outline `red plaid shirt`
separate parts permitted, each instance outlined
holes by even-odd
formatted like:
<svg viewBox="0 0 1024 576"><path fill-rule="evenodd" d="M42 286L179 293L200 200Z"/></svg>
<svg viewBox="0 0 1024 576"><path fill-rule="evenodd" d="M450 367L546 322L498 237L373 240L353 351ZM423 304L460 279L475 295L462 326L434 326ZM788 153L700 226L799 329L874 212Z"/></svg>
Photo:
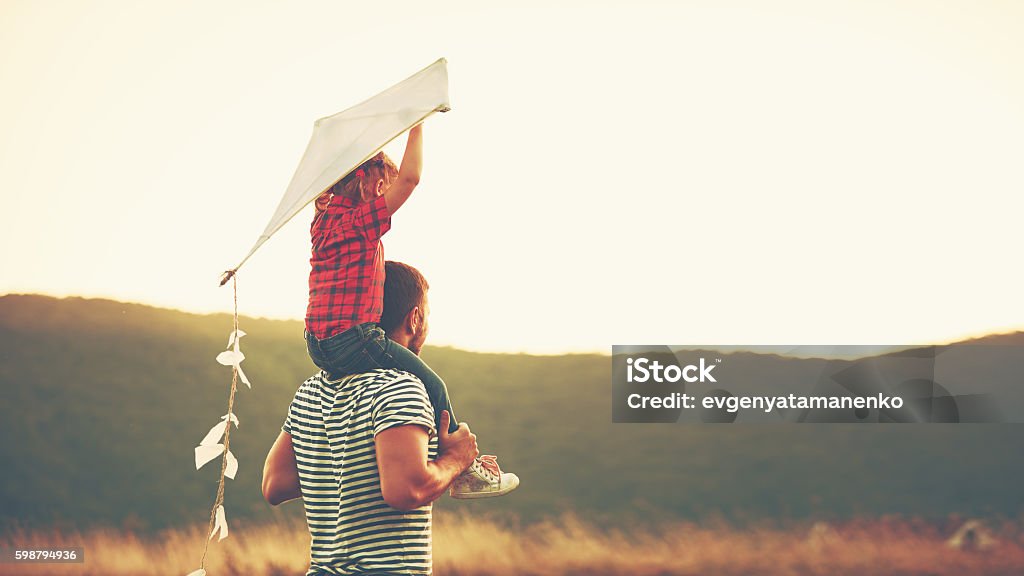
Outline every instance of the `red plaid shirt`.
<svg viewBox="0 0 1024 576"><path fill-rule="evenodd" d="M325 210L316 215L311 226L312 251L309 284L309 300L306 318L306 330L320 339L336 335L357 324L379 321L383 308L383 290L385 275L383 248L380 238L390 229L391 217L382 195L369 202L360 204L342 196L334 196Z"/></svg>

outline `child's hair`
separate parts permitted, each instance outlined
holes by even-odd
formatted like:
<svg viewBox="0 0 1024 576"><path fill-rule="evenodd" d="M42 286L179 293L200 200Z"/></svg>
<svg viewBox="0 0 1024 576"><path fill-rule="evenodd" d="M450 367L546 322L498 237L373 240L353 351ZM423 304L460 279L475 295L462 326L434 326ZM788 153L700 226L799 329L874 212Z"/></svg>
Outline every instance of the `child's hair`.
<svg viewBox="0 0 1024 576"><path fill-rule="evenodd" d="M397 177L399 170L395 163L382 150L362 164L322 194L316 201L316 208L318 212L326 209L332 195L340 195L359 202L361 198L361 184L375 185L378 180L384 180L385 187L389 186Z"/></svg>
<svg viewBox="0 0 1024 576"><path fill-rule="evenodd" d="M382 151L369 159L333 186L331 190L334 195L341 195L354 200L359 200L361 196L360 184L375 185L378 180L384 180L385 186L390 185L398 175L398 168L392 160Z"/></svg>

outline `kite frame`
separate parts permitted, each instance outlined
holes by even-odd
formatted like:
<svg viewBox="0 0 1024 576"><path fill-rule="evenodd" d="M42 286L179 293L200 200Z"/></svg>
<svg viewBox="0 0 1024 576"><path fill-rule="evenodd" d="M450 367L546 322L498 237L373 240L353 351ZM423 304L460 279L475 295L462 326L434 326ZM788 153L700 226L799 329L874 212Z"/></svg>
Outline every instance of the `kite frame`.
<svg viewBox="0 0 1024 576"><path fill-rule="evenodd" d="M260 247L311 203L315 201L316 195L267 234L261 234L256 243L245 257L233 268L223 272L219 284L221 286L225 285ZM393 141L413 127L421 123L435 113L444 113L452 110L448 102L435 108L410 124L378 147L340 177L317 194L321 194L351 173ZM314 131L321 122L336 117L365 104L385 92L411 79L439 63L447 63L446 59L442 57L424 68L380 92L336 113L317 119L314 123ZM312 137L300 159L304 158L313 142ZM376 114L357 117L362 118L377 116ZM293 180L301 165L301 161L293 176Z"/></svg>

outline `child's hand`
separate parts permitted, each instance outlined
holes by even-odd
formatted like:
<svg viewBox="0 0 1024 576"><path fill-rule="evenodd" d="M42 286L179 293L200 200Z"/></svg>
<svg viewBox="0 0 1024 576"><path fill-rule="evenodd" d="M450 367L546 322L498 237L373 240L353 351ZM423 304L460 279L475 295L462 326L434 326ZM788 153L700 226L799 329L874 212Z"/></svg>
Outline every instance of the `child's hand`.
<svg viewBox="0 0 1024 576"><path fill-rule="evenodd" d="M331 190L327 190L318 197L315 202L316 211L320 212L326 209L330 202L332 195Z"/></svg>

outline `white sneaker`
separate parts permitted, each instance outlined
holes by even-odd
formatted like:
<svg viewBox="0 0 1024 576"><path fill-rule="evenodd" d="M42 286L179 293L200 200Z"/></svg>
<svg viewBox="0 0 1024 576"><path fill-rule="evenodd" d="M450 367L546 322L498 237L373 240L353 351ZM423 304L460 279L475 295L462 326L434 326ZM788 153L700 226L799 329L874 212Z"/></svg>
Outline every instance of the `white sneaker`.
<svg viewBox="0 0 1024 576"><path fill-rule="evenodd" d="M501 472L496 460L496 456L490 455L480 455L468 469L455 479L450 488L450 496L457 499L470 499L502 496L516 489L520 483L517 475L513 473Z"/></svg>

